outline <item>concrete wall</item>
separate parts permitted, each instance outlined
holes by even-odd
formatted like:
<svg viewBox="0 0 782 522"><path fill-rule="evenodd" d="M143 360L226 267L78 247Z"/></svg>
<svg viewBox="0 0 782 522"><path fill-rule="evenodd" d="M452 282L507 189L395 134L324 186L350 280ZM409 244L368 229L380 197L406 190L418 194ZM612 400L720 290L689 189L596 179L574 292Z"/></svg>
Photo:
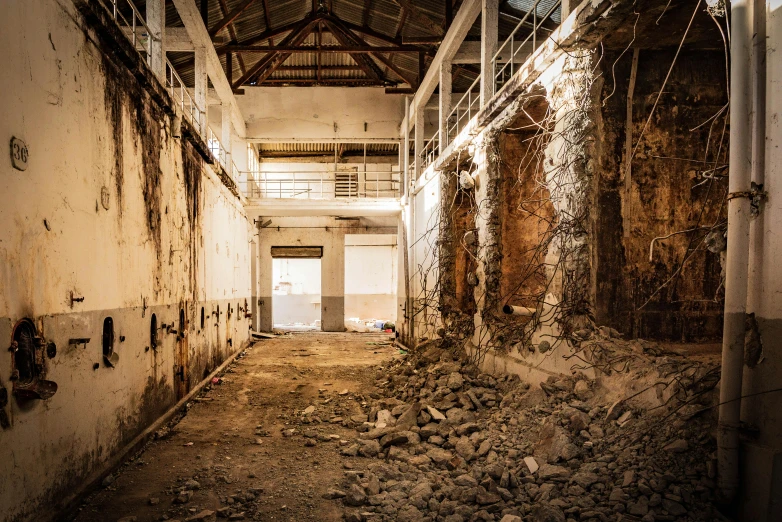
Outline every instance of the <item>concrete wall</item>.
<svg viewBox="0 0 782 522"><path fill-rule="evenodd" d="M125 63L111 61L122 52L102 53L98 36L69 1L55 2L4 2L0 8L4 88L0 103L0 139L23 138L30 150L27 171L14 170L7 154L0 163L0 339L10 345L13 325L23 318L30 318L43 338L57 346L53 357L42 356L45 378L59 385L52 398L21 403L11 396L6 410L11 426L0 433L0 521L46 520L56 502L74 492L89 474L99 468L229 355L247 343L249 322L243 311L250 296L249 268L251 259L248 225L241 203L222 184L187 141L173 137L164 96L150 97L156 85L143 64L135 73L153 81L144 90ZM103 362L101 336L104 318L112 316L118 364L113 369ZM0 383L11 393L12 355L6 353L0 364ZM152 346L150 327L153 314L158 322L157 346ZM69 339L90 338L87 344L69 343ZM185 320L184 330L179 323L180 309ZM175 374L182 365L184 380Z"/></svg>
<svg viewBox="0 0 782 522"><path fill-rule="evenodd" d="M346 235L345 256L345 314L347 318L356 317L363 319L373 318L396 321L396 301L398 269L397 270L398 255L395 235L366 234L368 235Z"/></svg>
<svg viewBox="0 0 782 522"><path fill-rule="evenodd" d="M244 87L245 94L236 98L247 123L247 136L249 140L270 138L281 141L292 141L306 139L326 140L352 138L366 139L387 138L396 139L399 135L399 124L404 114L402 97L385 94L383 88L362 88L312 87L308 88L274 87Z"/></svg>
<svg viewBox="0 0 782 522"><path fill-rule="evenodd" d="M344 331L345 307L345 235L350 234L368 234L387 233L397 228L397 218L362 218L355 220L343 220L333 217L263 217L262 222L271 218L272 224L259 230L260 253L259 270L259 314L260 328L265 331L270 331L273 326L272 271L271 246L319 246L323 248L323 256L321 260L321 322L323 331Z"/></svg>

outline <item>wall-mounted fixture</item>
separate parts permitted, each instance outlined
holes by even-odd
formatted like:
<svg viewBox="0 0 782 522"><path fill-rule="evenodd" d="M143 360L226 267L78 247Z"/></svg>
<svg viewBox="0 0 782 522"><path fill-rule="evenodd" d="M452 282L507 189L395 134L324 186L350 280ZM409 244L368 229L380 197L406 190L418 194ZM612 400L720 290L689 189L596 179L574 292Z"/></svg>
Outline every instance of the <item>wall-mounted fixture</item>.
<svg viewBox="0 0 782 522"><path fill-rule="evenodd" d="M12 370L11 379L13 383L13 394L19 402L25 402L31 400L45 400L53 396L56 392L58 387L56 383L45 379L46 371L44 352L47 345L46 341L38 335L35 325L32 320L25 318L18 322L13 329L11 345L8 350L12 353Z"/></svg>
<svg viewBox="0 0 782 522"><path fill-rule="evenodd" d="M29 153L27 145L22 139L13 136L10 143L10 149L12 165L15 169L22 171L26 170L28 165Z"/></svg>
<svg viewBox="0 0 782 522"><path fill-rule="evenodd" d="M84 302L85 298L82 296L76 296L72 290L70 293L70 307L73 308L74 304L75 303L79 303Z"/></svg>
<svg viewBox="0 0 782 522"><path fill-rule="evenodd" d="M106 317L103 322L102 343L103 360L105 365L114 369L119 360L119 355L114 350L114 344L115 336L113 324L113 319L110 317Z"/></svg>
<svg viewBox="0 0 782 522"><path fill-rule="evenodd" d="M158 340L158 326L156 314L153 313L151 317L150 326L150 346L153 350L157 350Z"/></svg>

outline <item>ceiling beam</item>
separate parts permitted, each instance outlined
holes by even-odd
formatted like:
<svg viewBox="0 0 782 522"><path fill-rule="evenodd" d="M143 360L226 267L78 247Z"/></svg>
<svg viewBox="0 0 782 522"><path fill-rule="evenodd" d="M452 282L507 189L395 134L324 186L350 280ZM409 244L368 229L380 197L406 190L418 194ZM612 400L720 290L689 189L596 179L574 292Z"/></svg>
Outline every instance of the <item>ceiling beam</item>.
<svg viewBox="0 0 782 522"><path fill-rule="evenodd" d="M420 53L422 48L415 46L323 46L319 47L315 46L294 46L281 41L281 44L276 46L246 45L227 45L222 48L223 52L244 53L272 53L276 52L293 53L315 53L319 52L328 53L364 54L371 53Z"/></svg>
<svg viewBox="0 0 782 522"><path fill-rule="evenodd" d="M254 86L259 87L275 85L310 86L326 85L333 86L385 86L386 84L381 81L377 81L365 78L357 78L353 79L347 78L327 78L319 80L315 79L273 78L266 78L263 82L259 82Z"/></svg>
<svg viewBox="0 0 782 522"><path fill-rule="evenodd" d="M362 25L368 28L369 24L369 16L371 12L373 4L373 0L364 0L364 7L362 15Z"/></svg>
<svg viewBox="0 0 782 522"><path fill-rule="evenodd" d="M353 45L351 46L366 44L365 42L345 28L336 17L329 17L325 22L332 30L332 32L339 42L344 45ZM360 55L351 55L351 58L365 68L367 76L376 80L386 83L388 82L379 68L370 56Z"/></svg>
<svg viewBox="0 0 782 522"><path fill-rule="evenodd" d="M403 133L405 128L410 129L414 124L416 111L425 106L438 84L440 68L443 62L450 62L458 50L481 11L482 7L482 0L465 0L455 16L451 27L445 37L429 67L425 76L411 103L410 110L410 117L403 127Z"/></svg>
<svg viewBox="0 0 782 522"><path fill-rule="evenodd" d="M237 41L236 31L232 21L228 25L229 34L233 42ZM236 57L239 64L241 73L243 74L246 72L246 68L243 57L241 55L237 55ZM225 17L228 10L226 4L226 0L219 0L219 4L222 12ZM232 83L232 69L231 72L228 76L229 83ZM232 55L226 55L226 59ZM227 60L226 60L227 66L230 66Z"/></svg>
<svg viewBox="0 0 782 522"><path fill-rule="evenodd" d="M251 5L256 1L254 0L245 0L231 11L224 15L223 19L216 23L209 31L209 35L213 37L232 23L237 18ZM222 2L220 7L225 8L224 2Z"/></svg>
<svg viewBox="0 0 782 522"><path fill-rule="evenodd" d="M239 137L246 138L246 125L235 99L231 84L227 80L220 60L214 49L198 8L193 0L173 0L175 6L189 36L195 47L205 48L207 57L206 63L207 73L222 103L231 105L231 120Z"/></svg>
<svg viewBox="0 0 782 522"><path fill-rule="evenodd" d="M265 69L277 55L278 51L276 47L266 47L266 56L262 58L239 78L233 85L234 89L238 88L249 80L249 79ZM283 45L288 45L306 29L311 27L312 19L308 17L297 23L296 26L282 42ZM232 49L228 49L232 52L240 52Z"/></svg>
<svg viewBox="0 0 782 522"><path fill-rule="evenodd" d="M440 36L444 34L445 32L441 26L417 7L409 0L392 0L398 5L406 10L415 19L434 34Z"/></svg>
<svg viewBox="0 0 782 522"><path fill-rule="evenodd" d="M281 52L277 52L272 55L271 61L265 69L261 69L258 73L253 76L255 83L261 83L274 73L275 70L291 56L291 53ZM317 22L310 22L304 26L301 30L288 36L282 43L297 46L301 44L311 33L314 27Z"/></svg>

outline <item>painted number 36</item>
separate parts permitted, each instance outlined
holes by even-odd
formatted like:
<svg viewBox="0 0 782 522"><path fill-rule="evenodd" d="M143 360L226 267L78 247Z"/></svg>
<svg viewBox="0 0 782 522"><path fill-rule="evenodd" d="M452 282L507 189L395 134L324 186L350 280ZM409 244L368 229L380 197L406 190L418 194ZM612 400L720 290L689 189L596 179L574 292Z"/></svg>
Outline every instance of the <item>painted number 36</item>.
<svg viewBox="0 0 782 522"><path fill-rule="evenodd" d="M27 145L23 140L14 137L11 141L11 156L13 167L19 170L26 170L29 155Z"/></svg>

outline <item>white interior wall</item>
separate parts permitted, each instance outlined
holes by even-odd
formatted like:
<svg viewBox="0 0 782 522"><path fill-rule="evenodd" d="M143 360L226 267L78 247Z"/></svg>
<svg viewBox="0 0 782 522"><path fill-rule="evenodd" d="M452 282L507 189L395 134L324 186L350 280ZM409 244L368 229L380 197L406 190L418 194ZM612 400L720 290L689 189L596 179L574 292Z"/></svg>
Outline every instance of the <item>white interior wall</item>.
<svg viewBox="0 0 782 522"><path fill-rule="evenodd" d="M237 102L246 120L248 139L271 139L278 141L313 139L317 140L398 138L400 123L404 115L403 97L385 94L384 88L355 88L321 87L298 88L286 87L255 87L245 86L245 95L237 96Z"/></svg>
<svg viewBox="0 0 782 522"><path fill-rule="evenodd" d="M272 279L273 283L273 321L275 326L279 325L301 323L309 325L315 324L321 317L321 259L274 258L272 261L273 269Z"/></svg>

